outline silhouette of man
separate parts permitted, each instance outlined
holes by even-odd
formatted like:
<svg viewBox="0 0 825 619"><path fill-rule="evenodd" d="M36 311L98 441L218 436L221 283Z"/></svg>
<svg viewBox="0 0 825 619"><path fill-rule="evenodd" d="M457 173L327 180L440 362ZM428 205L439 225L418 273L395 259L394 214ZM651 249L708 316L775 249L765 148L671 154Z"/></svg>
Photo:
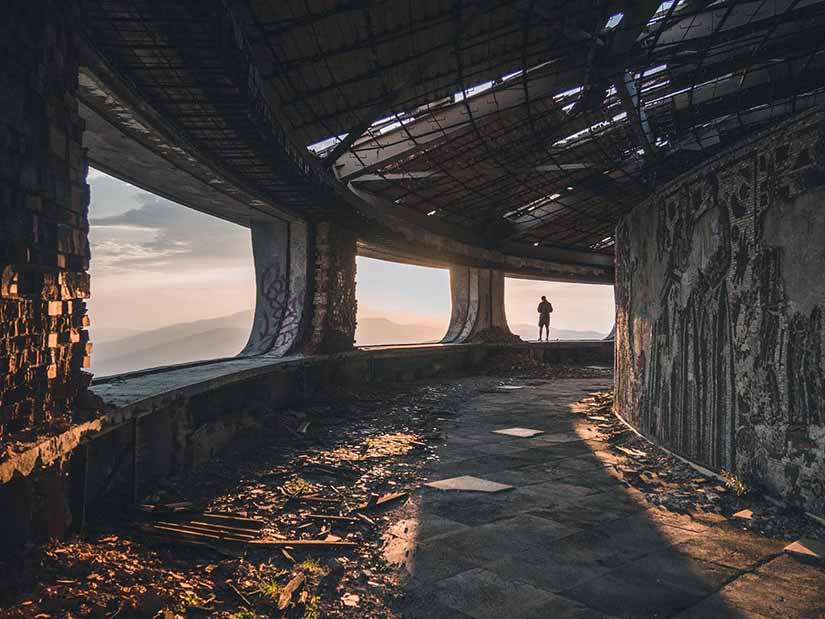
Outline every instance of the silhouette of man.
<svg viewBox="0 0 825 619"><path fill-rule="evenodd" d="M543 327L546 331L546 341L549 341L549 333L550 315L553 311L553 305L547 300L545 296L541 296L541 301L537 307L537 311L539 314L539 341L541 341L542 331Z"/></svg>

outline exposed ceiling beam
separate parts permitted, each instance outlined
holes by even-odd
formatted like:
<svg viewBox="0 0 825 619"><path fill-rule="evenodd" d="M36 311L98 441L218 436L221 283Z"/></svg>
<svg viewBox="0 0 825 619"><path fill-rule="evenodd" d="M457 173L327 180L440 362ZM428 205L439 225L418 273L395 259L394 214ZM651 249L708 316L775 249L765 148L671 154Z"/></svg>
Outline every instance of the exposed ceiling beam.
<svg viewBox="0 0 825 619"><path fill-rule="evenodd" d="M408 171L410 172L371 174L365 174L351 180L351 182L357 183L375 181L419 180L444 177L446 173L437 171Z"/></svg>
<svg viewBox="0 0 825 619"><path fill-rule="evenodd" d="M597 166L597 164L590 162L582 162L578 163L543 164L535 167L535 171L546 172L568 171L589 169Z"/></svg>

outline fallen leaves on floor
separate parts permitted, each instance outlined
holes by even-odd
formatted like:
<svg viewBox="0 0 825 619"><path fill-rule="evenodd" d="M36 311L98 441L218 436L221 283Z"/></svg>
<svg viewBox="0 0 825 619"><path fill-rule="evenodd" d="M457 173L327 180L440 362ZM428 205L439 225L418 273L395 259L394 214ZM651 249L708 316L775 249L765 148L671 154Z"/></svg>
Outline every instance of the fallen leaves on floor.
<svg viewBox="0 0 825 619"><path fill-rule="evenodd" d="M403 505L410 491L419 485L421 468L436 458L434 451L443 434L442 425L450 420L461 403L492 382L488 377L436 384L379 386L295 411L273 411L260 430L238 439L238 443L188 476L164 481L153 495L145 498L133 521L114 528L99 521L96 536L52 544L26 558L27 577L19 574L0 585L0 594L13 597L12 604L0 612L0 617L43 619L50 617L117 617L121 619L171 619L196 616L241 619L282 616L291 618L394 617L393 604L398 594L397 573L383 560L383 534L392 523L391 510Z"/></svg>
<svg viewBox="0 0 825 619"><path fill-rule="evenodd" d="M734 474L721 472L722 479L700 473L697 469L633 433L613 412L613 392L607 391L587 395L575 409L577 415L582 416L604 435L611 444L613 456L609 465L627 485L643 493L645 500L664 509L688 515L706 522L733 522L737 525L769 537L790 540L803 537L825 540L825 528L807 517L801 511L772 500Z"/></svg>

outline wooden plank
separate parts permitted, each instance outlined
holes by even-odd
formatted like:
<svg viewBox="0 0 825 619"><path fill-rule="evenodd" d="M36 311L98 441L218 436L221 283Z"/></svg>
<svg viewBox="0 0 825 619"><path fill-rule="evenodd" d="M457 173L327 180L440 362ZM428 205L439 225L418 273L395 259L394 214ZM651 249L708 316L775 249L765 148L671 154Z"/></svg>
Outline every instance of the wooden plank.
<svg viewBox="0 0 825 619"><path fill-rule="evenodd" d="M158 533L168 535L190 537L226 541L233 541L245 543L251 541L249 538L234 535L222 534L214 532L210 532L178 526L170 526L167 524L155 523L157 524L144 525L140 528L145 532L152 533Z"/></svg>
<svg viewBox="0 0 825 619"><path fill-rule="evenodd" d="M311 519L326 520L339 521L352 522L356 522L359 520L357 518L346 516L331 515L319 514L309 514L305 516Z"/></svg>
<svg viewBox="0 0 825 619"><path fill-rule="evenodd" d="M224 534L229 536L240 537L248 539L253 539L258 536L258 532L252 532L247 530L218 526L207 523L202 523L195 521L184 521L180 522L166 521L151 523L154 525L162 525L167 527L178 528L197 531L203 531L218 534Z"/></svg>
<svg viewBox="0 0 825 619"><path fill-rule="evenodd" d="M398 493L392 493L383 495L374 502L367 502L360 505L356 508L356 512L361 510L378 508L392 502L408 496L409 492L400 492Z"/></svg>
<svg viewBox="0 0 825 619"><path fill-rule="evenodd" d="M289 546L311 546L344 547L352 547L357 546L357 542L352 542L340 540L317 540L304 539L300 540L253 540L249 542L250 545L259 546L270 546L274 547Z"/></svg>

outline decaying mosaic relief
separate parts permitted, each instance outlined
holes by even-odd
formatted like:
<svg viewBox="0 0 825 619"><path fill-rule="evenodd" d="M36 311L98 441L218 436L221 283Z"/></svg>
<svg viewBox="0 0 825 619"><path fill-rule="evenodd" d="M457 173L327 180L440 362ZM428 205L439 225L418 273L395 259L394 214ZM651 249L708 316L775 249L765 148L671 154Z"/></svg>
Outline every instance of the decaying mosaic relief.
<svg viewBox="0 0 825 619"><path fill-rule="evenodd" d="M617 411L642 432L687 457L718 470L732 470L815 513L825 513L825 377L822 354L825 345L822 313L825 306L825 115L821 112L802 115L728 152L662 188L655 196L632 211L617 228L617 284L616 367Z"/></svg>

